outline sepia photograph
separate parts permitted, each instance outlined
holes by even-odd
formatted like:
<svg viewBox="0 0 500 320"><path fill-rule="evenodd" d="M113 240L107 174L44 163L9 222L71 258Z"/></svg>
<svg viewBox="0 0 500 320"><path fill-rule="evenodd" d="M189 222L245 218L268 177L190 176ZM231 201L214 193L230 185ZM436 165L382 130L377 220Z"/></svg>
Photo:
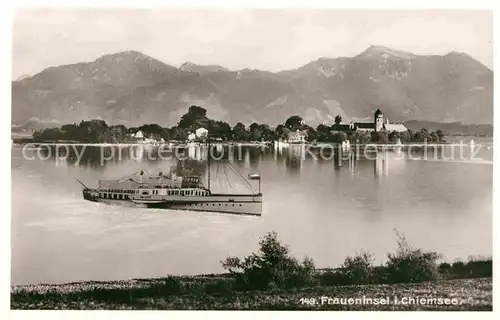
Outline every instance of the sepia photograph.
<svg viewBox="0 0 500 320"><path fill-rule="evenodd" d="M493 10L454 9L402 10L379 9L208 7L103 8L77 7L16 8L12 18L10 201L10 310L231 310L378 311L493 311L493 90Z"/></svg>

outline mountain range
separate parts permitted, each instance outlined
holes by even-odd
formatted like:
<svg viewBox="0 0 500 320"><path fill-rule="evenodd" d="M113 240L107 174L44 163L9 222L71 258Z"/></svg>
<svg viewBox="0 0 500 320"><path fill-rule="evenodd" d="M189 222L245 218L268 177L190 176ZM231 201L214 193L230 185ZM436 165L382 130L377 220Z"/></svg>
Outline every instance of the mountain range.
<svg viewBox="0 0 500 320"><path fill-rule="evenodd" d="M209 118L226 121L233 125L237 122L250 123L255 122L273 125L284 122L291 115L300 115L307 124L333 123L335 116L341 114L343 121L371 119L373 111L379 107L392 123L412 120L493 124L493 71L465 53L451 52L445 55L418 55L381 46L371 46L355 57L321 58L296 69L276 72L246 69L233 71L218 65L205 66L187 62L177 68L136 51L128 51L103 56L94 61L48 68L33 76L24 76L12 83L12 123L23 124L30 121L68 123L97 118L112 124L123 124L127 126L155 123L165 126L174 126L191 105L198 105L207 109Z"/></svg>

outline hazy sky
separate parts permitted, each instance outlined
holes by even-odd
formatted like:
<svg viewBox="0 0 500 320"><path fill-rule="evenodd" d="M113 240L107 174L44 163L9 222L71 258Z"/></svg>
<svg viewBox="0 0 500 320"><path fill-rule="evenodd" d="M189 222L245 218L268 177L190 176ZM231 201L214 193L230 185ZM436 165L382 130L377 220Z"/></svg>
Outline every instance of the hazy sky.
<svg viewBox="0 0 500 320"><path fill-rule="evenodd" d="M15 17L13 33L13 79L26 74L33 75L47 67L84 61L91 61L105 54L128 50L140 51L171 65L178 66L186 61L202 64L219 64L231 69L252 68L274 71L295 68L321 57L353 56L363 51L371 44L382 45L419 54L444 54L452 50L467 53L489 67L493 68L493 15L491 11L393 11L297 10L187 9L53 9L19 10Z"/></svg>

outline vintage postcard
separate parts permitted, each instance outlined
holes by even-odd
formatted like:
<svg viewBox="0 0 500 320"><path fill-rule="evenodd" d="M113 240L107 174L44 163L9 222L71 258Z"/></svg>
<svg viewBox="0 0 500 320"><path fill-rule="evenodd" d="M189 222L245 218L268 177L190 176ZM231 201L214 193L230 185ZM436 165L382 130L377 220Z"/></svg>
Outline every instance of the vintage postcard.
<svg viewBox="0 0 500 320"><path fill-rule="evenodd" d="M98 8L24 8L15 10L12 31L11 130L11 267L10 306L12 310L227 310L388 311L491 311L493 307L493 10L352 10L329 8Z"/></svg>

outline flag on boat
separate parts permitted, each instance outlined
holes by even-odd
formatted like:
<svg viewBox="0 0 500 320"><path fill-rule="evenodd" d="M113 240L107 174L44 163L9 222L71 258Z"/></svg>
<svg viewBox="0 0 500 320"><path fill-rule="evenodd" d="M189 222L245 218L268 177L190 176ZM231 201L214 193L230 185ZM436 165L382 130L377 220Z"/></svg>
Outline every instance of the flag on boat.
<svg viewBox="0 0 500 320"><path fill-rule="evenodd" d="M260 175L258 174L249 174L248 177L250 180L260 180Z"/></svg>

